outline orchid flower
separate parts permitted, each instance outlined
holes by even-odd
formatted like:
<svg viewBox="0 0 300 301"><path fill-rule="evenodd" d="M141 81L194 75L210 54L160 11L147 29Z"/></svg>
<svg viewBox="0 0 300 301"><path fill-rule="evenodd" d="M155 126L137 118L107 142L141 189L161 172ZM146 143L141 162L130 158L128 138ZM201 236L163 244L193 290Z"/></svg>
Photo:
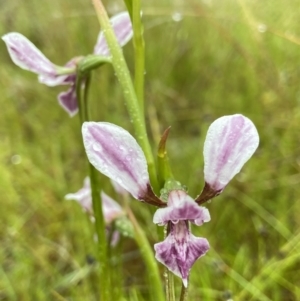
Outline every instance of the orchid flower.
<svg viewBox="0 0 300 301"><path fill-rule="evenodd" d="M59 93L58 98L59 103L68 114L72 117L78 112L78 107L75 89L76 79L76 73L77 65L84 57L77 57L73 58L62 67L55 65L30 41L20 33L12 32L1 36L6 45L10 56L13 62L21 68L38 74L38 81L48 86L67 85L71 85L67 91ZM110 20L115 34L120 46L124 46L132 37L133 33L129 14L125 11L114 16ZM110 52L102 30L100 31L93 53L95 55L105 57L110 57Z"/></svg>
<svg viewBox="0 0 300 301"><path fill-rule="evenodd" d="M93 216L93 211L92 198L91 191L90 180L87 176L84 181L84 186L80 190L75 193L66 194L65 199L68 200L74 200L78 202L81 206L83 210ZM124 212L119 204L105 193L101 192L103 214L106 225L110 224L117 218L124 215Z"/></svg>
<svg viewBox="0 0 300 301"><path fill-rule="evenodd" d="M85 122L82 127L83 140L87 156L91 164L102 173L116 182L130 193L136 199L160 207L154 215L153 222L159 225L167 225L168 234L165 240L154 245L156 259L163 264L171 271L182 279L184 285L187 286L190 269L197 259L205 255L209 248L209 242L204 238L195 237L190 231L189 222L199 226L211 219L207 209L199 205L221 193L229 182L240 170L253 154L258 146L259 138L256 128L250 120L241 114L220 117L210 125L204 145L204 175L205 183L203 191L194 201L183 188L171 189L168 194L167 202L156 196L151 188L145 155L135 139L124 129L114 124L103 122Z"/></svg>

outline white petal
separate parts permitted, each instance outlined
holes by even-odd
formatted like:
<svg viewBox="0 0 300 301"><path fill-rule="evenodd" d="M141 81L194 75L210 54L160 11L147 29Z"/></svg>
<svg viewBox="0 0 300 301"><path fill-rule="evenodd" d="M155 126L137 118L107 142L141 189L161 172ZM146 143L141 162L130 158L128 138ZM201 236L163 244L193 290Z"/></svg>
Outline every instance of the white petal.
<svg viewBox="0 0 300 301"><path fill-rule="evenodd" d="M92 165L102 173L118 183L118 184L131 193L134 198L141 199L146 195L149 182L149 177L146 159L142 150L135 139L124 129L114 124L103 122L85 122L82 127L83 141L88 158Z"/></svg>
<svg viewBox="0 0 300 301"><path fill-rule="evenodd" d="M246 163L253 154L257 148L259 143L259 137L256 128L251 120L240 114L223 116L212 123L208 130L204 146L204 172L205 180L211 187L217 191L221 191L236 174L239 173L244 164Z"/></svg>
<svg viewBox="0 0 300 301"><path fill-rule="evenodd" d="M15 64L23 69L28 70L41 75L56 76L56 68L54 64L47 58L45 56L39 49L37 49L35 45L24 36L19 33L13 32L2 36L2 38L6 45L11 58Z"/></svg>

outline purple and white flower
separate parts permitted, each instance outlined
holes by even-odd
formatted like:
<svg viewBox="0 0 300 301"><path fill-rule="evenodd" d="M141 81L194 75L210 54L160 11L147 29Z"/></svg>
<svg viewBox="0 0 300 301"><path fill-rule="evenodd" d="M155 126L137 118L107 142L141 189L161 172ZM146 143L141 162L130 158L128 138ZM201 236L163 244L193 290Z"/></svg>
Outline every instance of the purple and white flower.
<svg viewBox="0 0 300 301"><path fill-rule="evenodd" d="M209 248L209 242L204 238L198 238L191 234L189 227L190 222L199 226L211 219L207 209L199 205L221 193L230 180L237 174L253 154L258 146L259 138L256 128L250 120L242 115L238 114L222 117L213 122L209 128L204 145L204 173L205 185L201 194L194 200L182 189L169 190L167 204L155 195L151 187L147 167L147 162L142 150L135 139L124 129L116 125L104 122L84 122L82 129L83 139L85 148L89 161L102 173L115 181L135 198L155 206L160 207L154 215L153 222L159 225L167 225L168 233L166 239L162 242L155 244L156 259L163 264L171 271L182 279L184 285L187 286L190 269L197 259L205 255Z"/></svg>
<svg viewBox="0 0 300 301"><path fill-rule="evenodd" d="M88 213L93 217L93 208L91 191L90 180L87 176L84 181L84 186L80 190L75 193L70 193L65 196L65 200L74 200L78 202L84 211ZM106 225L111 224L115 219L124 215L125 214L121 206L113 199L103 192L101 192L102 206L103 214Z"/></svg>
<svg viewBox="0 0 300 301"><path fill-rule="evenodd" d="M14 63L21 68L38 74L38 81L48 86L67 85L71 85L67 91L59 93L58 98L59 103L68 114L72 117L78 112L78 105L75 91L76 77L76 70L78 62L83 58L81 57L76 57L67 62L63 67L53 64L34 44L21 34L16 32L12 32L1 36L6 45L10 56ZM126 12L122 12L112 17L110 21L120 46L124 46L132 37L133 33L129 14ZM93 54L96 55L108 57L111 55L105 39L103 31L100 30L94 50Z"/></svg>

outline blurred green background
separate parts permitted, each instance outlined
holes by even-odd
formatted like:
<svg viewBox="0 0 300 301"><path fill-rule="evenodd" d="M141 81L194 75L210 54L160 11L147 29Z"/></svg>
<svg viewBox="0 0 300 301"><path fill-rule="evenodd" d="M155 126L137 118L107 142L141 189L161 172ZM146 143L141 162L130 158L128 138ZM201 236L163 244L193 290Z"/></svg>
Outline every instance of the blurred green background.
<svg viewBox="0 0 300 301"><path fill-rule="evenodd" d="M167 126L172 126L168 147L172 168L178 180L189 187L190 196L196 197L203 187L203 164L202 149L207 129L212 121L223 115L241 113L250 118L257 127L261 141L256 153L220 196L208 204L212 219L210 223L192 230L195 235L205 237L210 241L211 249L206 256L197 261L191 272L190 300L300 300L300 206L299 202L300 164L299 132L300 126L300 8L298 1L217 0L148 0L143 2L146 50L146 108L148 129L155 151L159 136ZM36 75L14 66L3 42L0 46L0 190L1 200L0 221L0 300L97 300L99 290L97 270L94 262L93 226L76 203L64 201L64 195L79 189L88 171L82 146L78 116L71 119L57 104L56 96L64 87L50 88L38 83ZM63 66L71 57L92 53L99 27L91 2L82 0L0 1L0 35L14 31L24 34L54 63ZM93 73L91 95L93 120L113 122L132 131L121 91L111 66L105 66ZM115 281L123 283L124 300L148 300L151 290L137 246L129 239L124 239L122 257L123 271ZM132 208L152 243L157 241L157 232L148 209L136 201L132 201ZM123 1L105 1L110 16L124 9ZM133 71L133 48L130 42L123 50L129 66ZM105 191L118 199L108 181L102 178Z"/></svg>

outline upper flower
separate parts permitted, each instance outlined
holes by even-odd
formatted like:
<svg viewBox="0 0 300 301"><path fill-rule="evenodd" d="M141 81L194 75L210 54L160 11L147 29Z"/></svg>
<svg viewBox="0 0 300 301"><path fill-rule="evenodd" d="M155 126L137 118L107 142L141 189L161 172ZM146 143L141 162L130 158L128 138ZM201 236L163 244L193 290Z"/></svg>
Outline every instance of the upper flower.
<svg viewBox="0 0 300 301"><path fill-rule="evenodd" d="M159 207L165 207L166 204L153 195L150 182L145 155L135 139L124 129L116 125L106 122L85 122L82 127L83 140L86 152L89 160L99 171L113 180L130 193L135 198L139 200L143 200ZM251 120L240 114L235 114L221 117L212 123L209 128L207 134L204 144L204 173L205 185L204 189L196 201L202 203L222 192L225 187L229 182L241 169L253 154L258 146L259 142L259 137L256 129Z"/></svg>
<svg viewBox="0 0 300 301"><path fill-rule="evenodd" d="M73 58L62 67L55 65L31 42L24 35L14 32L3 35L2 38L6 45L11 58L15 64L23 69L36 73L38 76L39 82L49 86L66 85L70 85L70 89L65 92L61 92L58 96L59 104L68 112L70 116L74 116L77 112L78 108L75 90L76 76L76 69L78 61L83 58L79 57ZM132 27L129 14L125 11L114 16L110 20L115 34L120 46L124 46L131 38L133 34ZM103 31L100 30L94 50L94 55L105 56L111 56L105 39Z"/></svg>

